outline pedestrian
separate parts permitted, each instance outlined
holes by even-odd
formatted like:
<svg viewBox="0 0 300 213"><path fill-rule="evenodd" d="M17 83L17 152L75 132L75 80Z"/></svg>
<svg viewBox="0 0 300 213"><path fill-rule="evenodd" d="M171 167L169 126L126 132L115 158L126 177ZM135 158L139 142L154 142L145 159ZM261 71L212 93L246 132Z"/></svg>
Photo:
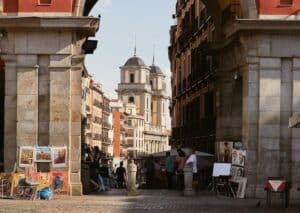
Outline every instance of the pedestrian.
<svg viewBox="0 0 300 213"><path fill-rule="evenodd" d="M108 186L107 184L109 176L109 170L107 165L105 161L106 160L102 160L100 165L99 170L98 178L100 187L99 191L103 192L107 190L107 186Z"/></svg>
<svg viewBox="0 0 300 213"><path fill-rule="evenodd" d="M186 155L184 151L179 147L177 150L178 157L177 155L176 160L176 162L178 166L177 169L177 189L179 190L183 190L184 188L184 172L183 170L185 165L186 159Z"/></svg>
<svg viewBox="0 0 300 213"><path fill-rule="evenodd" d="M153 189L153 183L155 175L155 165L153 161L153 157L152 155L145 161L146 177L146 183L147 189Z"/></svg>
<svg viewBox="0 0 300 213"><path fill-rule="evenodd" d="M174 168L175 164L174 159L170 154L170 152L166 152L166 163L165 161L166 169L167 183L169 191L171 188L172 190L172 184L173 186L172 182L174 181L172 181L175 169L174 171Z"/></svg>
<svg viewBox="0 0 300 213"><path fill-rule="evenodd" d="M89 177L88 176L89 180L89 182L95 187L92 189L97 190L98 190L99 186L96 176L97 176L97 171L94 167L94 161L91 148L89 147L88 146L85 150L86 156L84 162L88 165L89 175L88 173Z"/></svg>
<svg viewBox="0 0 300 213"><path fill-rule="evenodd" d="M118 188L124 188L126 185L126 178L127 180L126 170L123 166L123 162L120 162L120 166L117 168L116 172L117 176L117 180Z"/></svg>
<svg viewBox="0 0 300 213"><path fill-rule="evenodd" d="M194 186L197 180L197 175L198 171L197 166L197 158L195 154L195 150L193 149L189 149L189 153L188 158L186 162L186 164L192 165L193 180L193 184Z"/></svg>

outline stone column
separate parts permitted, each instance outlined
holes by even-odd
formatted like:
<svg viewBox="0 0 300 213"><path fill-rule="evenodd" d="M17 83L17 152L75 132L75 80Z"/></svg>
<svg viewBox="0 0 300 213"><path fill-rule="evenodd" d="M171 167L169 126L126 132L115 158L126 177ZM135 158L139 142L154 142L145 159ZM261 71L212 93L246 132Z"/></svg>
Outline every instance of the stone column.
<svg viewBox="0 0 300 213"><path fill-rule="evenodd" d="M5 124L4 131L4 168L5 172L12 172L14 165L17 161L17 154L12 152L17 149L17 139L16 137L17 133L17 129L16 125L17 121L17 72L16 57L12 55L5 55L1 57L5 62L5 105L4 126Z"/></svg>
<svg viewBox="0 0 300 213"><path fill-rule="evenodd" d="M299 197L299 193L296 189L297 186L300 182L300 129L296 128L292 129L291 156L291 175L292 187L291 196L294 197ZM292 105L293 115L300 112L300 58L295 58L293 62L293 87L292 92L293 90L293 96Z"/></svg>
<svg viewBox="0 0 300 213"><path fill-rule="evenodd" d="M195 191L193 189L193 180L192 165L190 164L186 164L184 168L184 193L183 191L184 196L191 196L195 195Z"/></svg>
<svg viewBox="0 0 300 213"><path fill-rule="evenodd" d="M256 193L257 175L257 169L258 131L258 109L259 85L259 58L255 56L251 56L246 59L248 63L243 72L243 98L242 127L242 140L244 148L247 150L246 161L245 174L248 179L247 190L246 194L250 197L255 197Z"/></svg>
<svg viewBox="0 0 300 213"><path fill-rule="evenodd" d="M136 196L137 194L137 188L136 179L137 167L132 159L131 161L130 159L130 162L127 167L128 175L128 196Z"/></svg>
<svg viewBox="0 0 300 213"><path fill-rule="evenodd" d="M37 145L38 141L38 66L37 55L18 55L17 58L17 146L33 146Z"/></svg>
<svg viewBox="0 0 300 213"><path fill-rule="evenodd" d="M259 79L260 77L259 94L259 129L258 152L258 174L257 179L258 183L257 188L257 197L265 196L264 185L268 177L274 177L279 176L280 158L280 112L281 80L281 62L280 58L260 58L260 72Z"/></svg>
<svg viewBox="0 0 300 213"><path fill-rule="evenodd" d="M71 88L70 93L71 103L71 107L69 112L70 114L71 125L70 132L70 156L69 160L70 166L70 177L71 191L71 195L82 195L81 170L80 166L81 162L81 110L82 98L81 96L82 74L84 55L76 55L72 57L71 63L72 67L70 75Z"/></svg>

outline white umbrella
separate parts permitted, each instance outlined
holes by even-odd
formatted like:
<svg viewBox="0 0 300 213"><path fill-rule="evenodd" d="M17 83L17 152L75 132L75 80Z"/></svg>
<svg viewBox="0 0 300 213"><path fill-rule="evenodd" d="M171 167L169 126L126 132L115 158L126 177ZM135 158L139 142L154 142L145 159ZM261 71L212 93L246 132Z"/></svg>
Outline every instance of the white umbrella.
<svg viewBox="0 0 300 213"><path fill-rule="evenodd" d="M164 157L166 156L166 152L170 152L171 157L172 156L176 156L178 155L177 150L178 149L171 149L173 150L162 151L164 152L159 152L151 154L154 157ZM214 155L208 153L197 151L195 151L195 155L199 157L213 157ZM182 151L185 152L186 155L188 155L188 150L187 148L183 148Z"/></svg>

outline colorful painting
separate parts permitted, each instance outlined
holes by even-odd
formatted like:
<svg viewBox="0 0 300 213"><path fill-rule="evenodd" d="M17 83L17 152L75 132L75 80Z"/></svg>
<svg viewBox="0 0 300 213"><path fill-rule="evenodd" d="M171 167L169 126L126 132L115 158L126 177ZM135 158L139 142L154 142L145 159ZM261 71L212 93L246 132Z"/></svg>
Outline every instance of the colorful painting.
<svg viewBox="0 0 300 213"><path fill-rule="evenodd" d="M4 173L0 173L0 187L1 185L0 197L9 197L11 194L11 183L12 179L11 174Z"/></svg>
<svg viewBox="0 0 300 213"><path fill-rule="evenodd" d="M232 152L233 146L233 142L230 142L224 141L222 142L218 142L218 158L219 162L230 163L231 163Z"/></svg>
<svg viewBox="0 0 300 213"><path fill-rule="evenodd" d="M33 161L34 151L33 147L28 147L22 146L24 147L20 147L19 160L19 166L22 167L33 166Z"/></svg>
<svg viewBox="0 0 300 213"><path fill-rule="evenodd" d="M55 167L66 167L67 165L67 147L53 147L52 150L52 166Z"/></svg>
<svg viewBox="0 0 300 213"><path fill-rule="evenodd" d="M50 188L51 186L51 173L45 173L35 172L37 173L33 173L33 179L37 182L39 182L39 186L37 188L38 191L43 189L46 188Z"/></svg>
<svg viewBox="0 0 300 213"><path fill-rule="evenodd" d="M246 155L246 151L245 150L241 150L233 149L232 154L232 163L233 165L242 166L242 167L245 166Z"/></svg>
<svg viewBox="0 0 300 213"><path fill-rule="evenodd" d="M52 156L51 147L35 147L35 162L51 162L52 160Z"/></svg>
<svg viewBox="0 0 300 213"><path fill-rule="evenodd" d="M51 188L53 189L54 193L58 194L67 194L69 189L68 188L68 173L66 172L52 172L51 175Z"/></svg>
<svg viewBox="0 0 300 213"><path fill-rule="evenodd" d="M20 186L24 186L26 183L25 174L19 173L14 173L12 176L12 194L15 195L21 193L19 192Z"/></svg>

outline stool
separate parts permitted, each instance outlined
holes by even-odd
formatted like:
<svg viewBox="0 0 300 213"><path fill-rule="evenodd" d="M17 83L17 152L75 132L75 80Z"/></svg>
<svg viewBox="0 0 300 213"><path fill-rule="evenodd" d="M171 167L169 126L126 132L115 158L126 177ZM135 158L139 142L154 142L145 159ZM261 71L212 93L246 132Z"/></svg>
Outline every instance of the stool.
<svg viewBox="0 0 300 213"><path fill-rule="evenodd" d="M266 200L267 207L270 207L271 205L271 194L274 193L279 193L284 196L283 203L284 201L284 207L287 208L289 203L289 185L287 181L279 177L269 177L267 181L266 185L264 189L266 192L267 193Z"/></svg>

